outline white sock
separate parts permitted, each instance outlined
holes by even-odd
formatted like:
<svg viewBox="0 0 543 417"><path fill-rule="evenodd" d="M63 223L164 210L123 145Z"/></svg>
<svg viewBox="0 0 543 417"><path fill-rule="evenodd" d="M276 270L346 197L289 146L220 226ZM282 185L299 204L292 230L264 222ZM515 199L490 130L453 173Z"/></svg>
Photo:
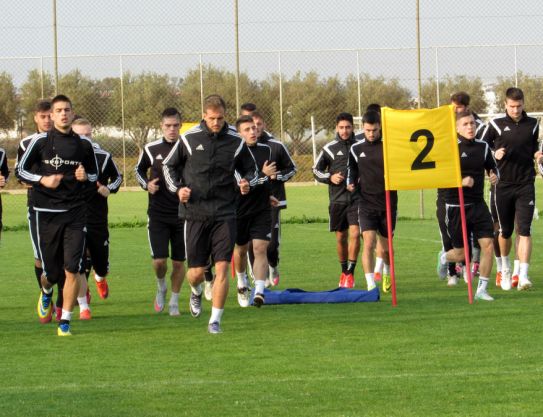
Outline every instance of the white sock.
<svg viewBox="0 0 543 417"><path fill-rule="evenodd" d="M202 285L200 284L199 283L196 287L192 285L190 285L190 286L192 293L198 296L202 294Z"/></svg>
<svg viewBox="0 0 543 417"><path fill-rule="evenodd" d="M218 308L212 307L211 315L210 318L209 323L217 322L220 323L224 309L220 309Z"/></svg>
<svg viewBox="0 0 543 417"><path fill-rule="evenodd" d="M179 292L176 293L172 291L169 304L179 304Z"/></svg>
<svg viewBox="0 0 543 417"><path fill-rule="evenodd" d="M477 292L482 291L486 291L488 283L488 278L484 277L479 277Z"/></svg>
<svg viewBox="0 0 543 417"><path fill-rule="evenodd" d="M48 295L52 294L53 290L53 288L52 287L48 289L47 289L44 287L42 287L43 294L44 293Z"/></svg>
<svg viewBox="0 0 543 417"><path fill-rule="evenodd" d="M77 301L79 305L80 309L80 311L87 310L89 309L86 296L82 296L84 297L77 297Z"/></svg>
<svg viewBox="0 0 543 417"><path fill-rule="evenodd" d="M237 287L239 288L243 288L248 286L247 281L247 275L245 271L243 272L236 272L237 280Z"/></svg>
<svg viewBox="0 0 543 417"><path fill-rule="evenodd" d="M374 278L374 274L372 273L365 273L365 276L367 283L368 288L375 286Z"/></svg>
<svg viewBox="0 0 543 417"><path fill-rule="evenodd" d="M257 279L256 281L255 279L255 293L257 293L264 294L265 286L265 279L261 280Z"/></svg>
<svg viewBox="0 0 543 417"><path fill-rule="evenodd" d="M374 270L374 273L381 273L383 268L383 258L377 257L376 258Z"/></svg>
<svg viewBox="0 0 543 417"><path fill-rule="evenodd" d="M70 321L72 316L72 312L62 309L61 321L62 320Z"/></svg>
<svg viewBox="0 0 543 417"><path fill-rule="evenodd" d="M519 277L522 278L528 278L528 273L529 263L520 263L519 268Z"/></svg>
<svg viewBox="0 0 543 417"><path fill-rule="evenodd" d="M100 276L96 274L94 275L96 282L100 282L104 280L104 279L105 278Z"/></svg>
<svg viewBox="0 0 543 417"><path fill-rule="evenodd" d="M383 273L385 275L389 275L389 265L385 263L384 262Z"/></svg>
<svg viewBox="0 0 543 417"><path fill-rule="evenodd" d="M519 275L520 261L517 259L515 259L514 262L513 271L512 275L515 276L515 275Z"/></svg>
<svg viewBox="0 0 543 417"><path fill-rule="evenodd" d="M448 263L447 256L447 252L443 252L441 255L440 259L440 263L443 265L447 264Z"/></svg>
<svg viewBox="0 0 543 417"><path fill-rule="evenodd" d="M502 270L502 261L501 257L495 257L496 263L497 272L501 272Z"/></svg>
<svg viewBox="0 0 543 417"><path fill-rule="evenodd" d="M510 270L510 264L509 257L507 256L503 256L501 257L502 263L502 268Z"/></svg>
<svg viewBox="0 0 543 417"><path fill-rule="evenodd" d="M161 292L165 292L167 291L167 287L166 283L165 278L158 278L157 276L156 281L157 279L157 284L158 288Z"/></svg>

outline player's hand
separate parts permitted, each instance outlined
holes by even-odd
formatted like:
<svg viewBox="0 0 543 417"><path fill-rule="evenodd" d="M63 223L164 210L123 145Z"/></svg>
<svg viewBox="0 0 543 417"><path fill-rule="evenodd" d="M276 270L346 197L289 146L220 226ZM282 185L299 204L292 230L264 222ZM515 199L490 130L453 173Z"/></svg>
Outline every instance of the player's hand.
<svg viewBox="0 0 543 417"><path fill-rule="evenodd" d="M543 163L543 152L539 151L538 151L534 154L534 158L536 162L536 163L540 164Z"/></svg>
<svg viewBox="0 0 543 417"><path fill-rule="evenodd" d="M497 184L499 179L498 178L498 177L494 171L490 171L489 178L490 184L493 185Z"/></svg>
<svg viewBox="0 0 543 417"><path fill-rule="evenodd" d="M354 192L355 188L354 184L348 184L346 187L346 189L350 192Z"/></svg>
<svg viewBox="0 0 543 417"><path fill-rule="evenodd" d="M272 196L270 196L270 205L273 207L278 207L280 203L280 202L276 197Z"/></svg>
<svg viewBox="0 0 543 417"><path fill-rule="evenodd" d="M80 164L76 170L75 173L75 177L77 181L83 182L87 180L87 178L88 178L84 167Z"/></svg>
<svg viewBox="0 0 543 417"><path fill-rule="evenodd" d="M43 176L40 180L40 184L47 188L54 189L55 189L59 186L61 181L63 177L63 174L52 174L54 175Z"/></svg>
<svg viewBox="0 0 543 417"><path fill-rule="evenodd" d="M271 178L273 176L275 177L277 172L276 165L276 163L274 162L268 163L268 161L265 161L264 166L263 164L262 172L267 176Z"/></svg>
<svg viewBox="0 0 543 417"><path fill-rule="evenodd" d="M4 176L0 174L0 188L3 188L5 186L6 182L5 178Z"/></svg>
<svg viewBox="0 0 543 417"><path fill-rule="evenodd" d="M158 176L157 178L154 179L148 182L147 187L149 193L151 194L155 194L160 188L161 187L157 184L159 180Z"/></svg>
<svg viewBox="0 0 543 417"><path fill-rule="evenodd" d="M344 181L345 179L344 175L340 172L333 174L330 178L330 182L336 185L338 185Z"/></svg>
<svg viewBox="0 0 543 417"><path fill-rule="evenodd" d="M474 179L472 177L468 176L462 179L462 185L463 187L467 187L469 188L473 187L474 183Z"/></svg>
<svg viewBox="0 0 543 417"><path fill-rule="evenodd" d="M107 198L110 194L110 190L107 188L108 187L103 185L99 182L97 182L97 192L105 198Z"/></svg>
<svg viewBox="0 0 543 417"><path fill-rule="evenodd" d="M502 148L497 149L494 154L496 160L501 160L503 158L506 153L506 149L502 147Z"/></svg>
<svg viewBox="0 0 543 417"><path fill-rule="evenodd" d="M241 194L244 195L248 194L250 190L250 185L248 181L244 178L242 178L238 184Z"/></svg>
<svg viewBox="0 0 543 417"><path fill-rule="evenodd" d="M181 203L186 203L189 201L191 193L191 189L187 187L184 187L178 190L178 196Z"/></svg>

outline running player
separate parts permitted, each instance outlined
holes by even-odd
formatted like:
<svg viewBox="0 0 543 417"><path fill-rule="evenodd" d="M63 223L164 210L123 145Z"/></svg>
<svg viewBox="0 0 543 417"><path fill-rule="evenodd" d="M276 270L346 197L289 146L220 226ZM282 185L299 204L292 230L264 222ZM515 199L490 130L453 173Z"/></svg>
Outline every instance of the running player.
<svg viewBox="0 0 543 417"><path fill-rule="evenodd" d="M4 188L8 179L10 171L9 171L7 158L5 150L2 148L0 148L0 189ZM2 219L2 206L1 193L0 196L0 239L3 226Z"/></svg>

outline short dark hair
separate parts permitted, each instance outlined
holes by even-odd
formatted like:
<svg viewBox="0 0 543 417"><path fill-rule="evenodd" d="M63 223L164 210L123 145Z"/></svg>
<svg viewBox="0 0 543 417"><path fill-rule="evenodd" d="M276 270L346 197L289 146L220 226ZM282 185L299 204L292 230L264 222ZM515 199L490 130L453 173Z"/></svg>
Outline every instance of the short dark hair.
<svg viewBox="0 0 543 417"><path fill-rule="evenodd" d="M254 112L257 108L257 107L254 103L248 102L244 103L240 106L240 109L249 112Z"/></svg>
<svg viewBox="0 0 543 417"><path fill-rule="evenodd" d="M204 112L211 108L212 109L216 109L221 108L226 111L226 104L222 97L217 94L213 94L208 96L204 99Z"/></svg>
<svg viewBox="0 0 543 417"><path fill-rule="evenodd" d="M33 110L35 114L36 113L41 112L46 112L51 110L51 102L48 100L38 100L35 105Z"/></svg>
<svg viewBox="0 0 543 417"><path fill-rule="evenodd" d="M346 112L342 112L338 114L336 118L336 125L341 121L347 121L352 125L354 125L354 122L352 114Z"/></svg>
<svg viewBox="0 0 543 417"><path fill-rule="evenodd" d="M173 107L169 107L165 109L164 109L161 115L161 119L163 119L167 117L178 117L180 121L181 119L181 115L177 108Z"/></svg>
<svg viewBox="0 0 543 417"><path fill-rule="evenodd" d="M51 101L51 108L58 102L68 102L70 105L70 107L73 107L71 100L65 95L61 94L54 96L53 99Z"/></svg>
<svg viewBox="0 0 543 417"><path fill-rule="evenodd" d="M235 125L237 130L239 131L239 128L241 124L246 123L253 123L254 121L251 115L241 115L236 121Z"/></svg>
<svg viewBox="0 0 543 417"><path fill-rule="evenodd" d="M465 92L461 91L455 93L451 95L450 101L458 105L469 106L470 102L470 95Z"/></svg>
<svg viewBox="0 0 543 417"><path fill-rule="evenodd" d="M254 110L256 111L252 111L250 115L251 117L258 118L264 120L264 118L262 114L258 111Z"/></svg>
<svg viewBox="0 0 543 417"><path fill-rule="evenodd" d="M380 114L378 112L370 110L365 113L364 114L362 118L362 123L365 124L380 124L381 122Z"/></svg>
<svg viewBox="0 0 543 417"><path fill-rule="evenodd" d="M469 109L468 108L464 110L463 110L460 112L456 113L456 119L457 121L465 117L470 117L468 116L474 117L474 116L473 112Z"/></svg>
<svg viewBox="0 0 543 417"><path fill-rule="evenodd" d="M366 111L374 111L380 114L381 112L381 107L379 104L375 103L371 103L366 107Z"/></svg>
<svg viewBox="0 0 543 417"><path fill-rule="evenodd" d="M509 99L517 101L524 100L524 95L523 91L519 88L515 87L511 87L506 90L506 99Z"/></svg>

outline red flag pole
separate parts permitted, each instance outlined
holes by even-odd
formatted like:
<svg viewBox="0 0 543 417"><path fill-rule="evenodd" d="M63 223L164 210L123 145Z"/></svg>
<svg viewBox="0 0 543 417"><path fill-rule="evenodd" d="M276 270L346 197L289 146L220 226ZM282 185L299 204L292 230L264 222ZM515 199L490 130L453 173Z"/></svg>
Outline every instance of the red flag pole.
<svg viewBox="0 0 543 417"><path fill-rule="evenodd" d="M397 306L395 275L394 259L393 242L392 219L391 207L390 198L390 190L385 190L386 202L387 227L388 241L389 259L390 267L390 271L392 291L392 305Z"/></svg>
<svg viewBox="0 0 543 417"><path fill-rule="evenodd" d="M472 277L469 254L469 243L467 233L467 229L465 213L465 206L464 201L463 188L459 186L458 190L461 218L463 240L465 261L465 266L467 275L468 283L468 295L469 303L472 304L473 302Z"/></svg>

